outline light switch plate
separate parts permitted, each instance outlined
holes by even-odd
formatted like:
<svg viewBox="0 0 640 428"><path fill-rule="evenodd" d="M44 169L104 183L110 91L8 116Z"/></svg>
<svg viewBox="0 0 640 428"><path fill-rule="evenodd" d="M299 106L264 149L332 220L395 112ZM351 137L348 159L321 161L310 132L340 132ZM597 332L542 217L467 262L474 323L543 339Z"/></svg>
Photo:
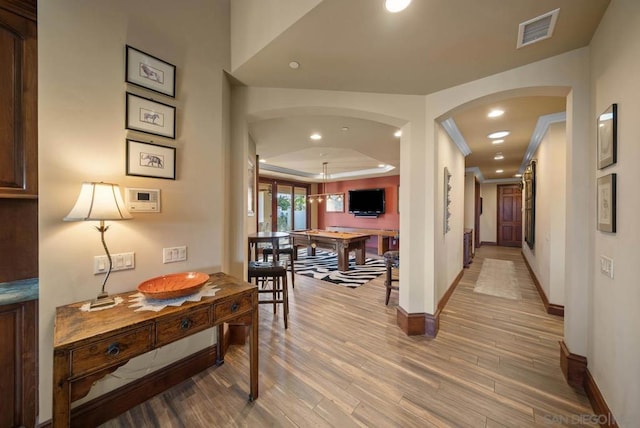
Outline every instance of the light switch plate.
<svg viewBox="0 0 640 428"><path fill-rule="evenodd" d="M135 252L128 252L126 253L111 254L112 262L112 267L111 272L123 270L135 269ZM109 265L108 259L106 255L99 256L94 256L94 274L102 274L107 272Z"/></svg>
<svg viewBox="0 0 640 428"><path fill-rule="evenodd" d="M610 278L613 279L614 275L613 266L613 260L610 258L603 255L601 255L600 258L600 263L601 273Z"/></svg>
<svg viewBox="0 0 640 428"><path fill-rule="evenodd" d="M187 260L187 246L179 246L177 247L171 247L163 248L163 264L183 261Z"/></svg>

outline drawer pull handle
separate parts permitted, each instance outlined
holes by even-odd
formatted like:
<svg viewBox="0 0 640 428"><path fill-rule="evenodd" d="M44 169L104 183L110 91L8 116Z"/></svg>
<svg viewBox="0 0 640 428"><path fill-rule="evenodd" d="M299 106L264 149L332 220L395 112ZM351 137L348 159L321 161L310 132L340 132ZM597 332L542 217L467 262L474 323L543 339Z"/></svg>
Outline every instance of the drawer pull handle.
<svg viewBox="0 0 640 428"><path fill-rule="evenodd" d="M240 305L236 302L234 302L231 306L230 308L232 313L237 311L240 307Z"/></svg>
<svg viewBox="0 0 640 428"><path fill-rule="evenodd" d="M181 320L180 327L183 330L189 329L192 325L192 320L188 318L185 318Z"/></svg>
<svg viewBox="0 0 640 428"><path fill-rule="evenodd" d="M109 345L106 351L106 354L110 356L117 356L120 352L120 344L116 342Z"/></svg>

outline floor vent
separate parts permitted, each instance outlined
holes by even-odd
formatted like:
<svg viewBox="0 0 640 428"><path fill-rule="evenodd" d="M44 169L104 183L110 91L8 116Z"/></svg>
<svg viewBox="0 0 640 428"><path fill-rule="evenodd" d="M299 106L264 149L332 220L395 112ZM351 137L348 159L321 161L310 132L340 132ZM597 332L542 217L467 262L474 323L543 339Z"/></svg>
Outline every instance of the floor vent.
<svg viewBox="0 0 640 428"><path fill-rule="evenodd" d="M545 14L520 24L518 33L517 48L520 48L528 45L551 37L552 36L560 9L556 9Z"/></svg>

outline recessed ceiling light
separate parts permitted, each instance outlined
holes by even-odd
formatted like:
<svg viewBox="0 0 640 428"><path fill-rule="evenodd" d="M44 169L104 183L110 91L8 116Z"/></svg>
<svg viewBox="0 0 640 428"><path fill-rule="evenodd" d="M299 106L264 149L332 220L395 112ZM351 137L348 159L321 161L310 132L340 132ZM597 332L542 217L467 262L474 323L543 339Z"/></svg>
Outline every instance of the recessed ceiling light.
<svg viewBox="0 0 640 428"><path fill-rule="evenodd" d="M505 171L501 169L499 169L495 171L497 172L495 173L502 173Z"/></svg>
<svg viewBox="0 0 640 428"><path fill-rule="evenodd" d="M501 116L504 114L504 111L500 109L494 109L488 113L488 117L491 118L493 118Z"/></svg>
<svg viewBox="0 0 640 428"><path fill-rule="evenodd" d="M394 134L394 136L398 138L401 137L402 133L402 131L401 130L397 130Z"/></svg>
<svg viewBox="0 0 640 428"><path fill-rule="evenodd" d="M411 0L386 0L385 5L387 11L394 13L399 12L405 9L411 2Z"/></svg>
<svg viewBox="0 0 640 428"><path fill-rule="evenodd" d="M522 178L522 174L518 173L513 175L515 176L514 177L520 178L521 176Z"/></svg>
<svg viewBox="0 0 640 428"><path fill-rule="evenodd" d="M345 131L345 132L349 130L349 127L345 126L341 128L341 131Z"/></svg>
<svg viewBox="0 0 640 428"><path fill-rule="evenodd" d="M502 139L496 139L498 140L494 140L493 139L492 144L501 144L505 141Z"/></svg>
<svg viewBox="0 0 640 428"><path fill-rule="evenodd" d="M500 160L504 159L504 155L500 152L498 153L494 156L495 161L496 160Z"/></svg>
<svg viewBox="0 0 640 428"><path fill-rule="evenodd" d="M266 159L260 159L259 162L262 163L266 163Z"/></svg>
<svg viewBox="0 0 640 428"><path fill-rule="evenodd" d="M310 138L313 140L319 140L323 137L319 134L317 133L315 133L310 136Z"/></svg>
<svg viewBox="0 0 640 428"><path fill-rule="evenodd" d="M509 135L511 133L508 131L497 131L499 132L495 132L488 135L488 138L493 139L497 139L505 137Z"/></svg>
<svg viewBox="0 0 640 428"><path fill-rule="evenodd" d="M296 61L292 61L288 64L290 68L295 70L299 69L300 65L300 63Z"/></svg>

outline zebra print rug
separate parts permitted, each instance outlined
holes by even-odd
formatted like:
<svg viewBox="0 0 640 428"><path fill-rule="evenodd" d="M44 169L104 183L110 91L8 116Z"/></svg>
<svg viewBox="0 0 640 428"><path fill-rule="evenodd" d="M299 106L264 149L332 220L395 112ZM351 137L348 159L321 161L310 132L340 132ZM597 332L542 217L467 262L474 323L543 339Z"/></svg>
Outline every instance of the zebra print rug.
<svg viewBox="0 0 640 428"><path fill-rule="evenodd" d="M337 254L331 252L320 250L316 250L316 256L307 256L305 247L298 250L298 259L295 263L295 273L306 276L344 286L352 288L356 288L386 272L385 261L381 259L365 258L365 265L355 265L355 256L350 256L349 261L349 272L338 272Z"/></svg>

